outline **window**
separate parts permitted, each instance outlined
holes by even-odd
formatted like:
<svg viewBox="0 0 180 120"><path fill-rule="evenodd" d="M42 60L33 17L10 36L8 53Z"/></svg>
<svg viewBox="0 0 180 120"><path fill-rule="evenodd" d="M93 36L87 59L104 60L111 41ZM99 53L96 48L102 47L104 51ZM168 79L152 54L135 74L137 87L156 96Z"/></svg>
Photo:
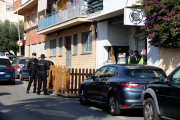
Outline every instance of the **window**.
<svg viewBox="0 0 180 120"><path fill-rule="evenodd" d="M43 53L46 57L47 53L47 42L44 42L43 45Z"/></svg>
<svg viewBox="0 0 180 120"><path fill-rule="evenodd" d="M53 7L54 4L55 6L56 2L51 2L53 3L49 3L48 6L48 14L50 14L54 12L55 10Z"/></svg>
<svg viewBox="0 0 180 120"><path fill-rule="evenodd" d="M41 12L38 12L38 20L43 19L46 15L46 10L42 10Z"/></svg>
<svg viewBox="0 0 180 120"><path fill-rule="evenodd" d="M6 11L10 11L13 12L13 6L11 5L6 5Z"/></svg>
<svg viewBox="0 0 180 120"><path fill-rule="evenodd" d="M113 77L118 75L118 69L115 67L109 67L109 69L107 71L105 76L108 77Z"/></svg>
<svg viewBox="0 0 180 120"><path fill-rule="evenodd" d="M16 64L17 63L17 59L15 59L12 63L12 64Z"/></svg>
<svg viewBox="0 0 180 120"><path fill-rule="evenodd" d="M130 70L128 74L128 77L130 77L138 79L151 79L153 77L159 77L163 76L166 77L166 74L161 70L157 70L143 69L133 69L135 70Z"/></svg>
<svg viewBox="0 0 180 120"><path fill-rule="evenodd" d="M97 78L103 78L105 73L108 68L107 66L102 68L101 68L95 73L94 77Z"/></svg>
<svg viewBox="0 0 180 120"><path fill-rule="evenodd" d="M38 45L34 44L32 46L32 53L37 52L37 46Z"/></svg>
<svg viewBox="0 0 180 120"><path fill-rule="evenodd" d="M30 60L28 59L20 59L19 62L19 64L24 64L28 62Z"/></svg>
<svg viewBox="0 0 180 120"><path fill-rule="evenodd" d="M59 38L59 55L63 55L63 38Z"/></svg>
<svg viewBox="0 0 180 120"><path fill-rule="evenodd" d="M29 48L29 58L30 56L30 45L28 46Z"/></svg>
<svg viewBox="0 0 180 120"><path fill-rule="evenodd" d="M176 71L173 75L172 79L172 83L178 83L179 85L180 81L180 69Z"/></svg>
<svg viewBox="0 0 180 120"><path fill-rule="evenodd" d="M27 17L27 21L26 19L27 25L27 29L30 28L29 22L30 20L28 15Z"/></svg>
<svg viewBox="0 0 180 120"><path fill-rule="evenodd" d="M87 33L82 33L82 53L91 53L92 51L92 32L85 32Z"/></svg>
<svg viewBox="0 0 180 120"><path fill-rule="evenodd" d="M0 65L11 65L10 61L7 59L0 59Z"/></svg>
<svg viewBox="0 0 180 120"><path fill-rule="evenodd" d="M78 35L77 34L73 36L74 38L74 43L73 41L74 45L74 53L76 56L78 49L76 48L78 48L77 44L78 46Z"/></svg>
<svg viewBox="0 0 180 120"><path fill-rule="evenodd" d="M38 57L42 56L41 55L41 43L39 43L38 46Z"/></svg>
<svg viewBox="0 0 180 120"><path fill-rule="evenodd" d="M50 56L56 56L56 40L51 40L50 43Z"/></svg>
<svg viewBox="0 0 180 120"><path fill-rule="evenodd" d="M15 57L9 57L10 60L13 61L17 58Z"/></svg>
<svg viewBox="0 0 180 120"><path fill-rule="evenodd" d="M31 26L32 27L34 27L36 24L36 14L32 14L31 17L31 23L32 21Z"/></svg>

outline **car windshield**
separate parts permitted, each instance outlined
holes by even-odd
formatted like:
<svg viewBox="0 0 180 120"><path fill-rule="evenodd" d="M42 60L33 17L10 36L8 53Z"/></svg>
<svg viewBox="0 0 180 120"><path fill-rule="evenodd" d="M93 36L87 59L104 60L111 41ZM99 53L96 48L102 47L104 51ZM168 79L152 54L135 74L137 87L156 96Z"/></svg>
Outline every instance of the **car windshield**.
<svg viewBox="0 0 180 120"><path fill-rule="evenodd" d="M19 62L19 64L24 64L30 60L28 59L20 59Z"/></svg>
<svg viewBox="0 0 180 120"><path fill-rule="evenodd" d="M130 70L128 73L128 77L130 77L138 79L150 79L154 77L159 77L163 76L166 77L166 73L165 75L164 71L160 70L144 69L132 69L134 70Z"/></svg>
<svg viewBox="0 0 180 120"><path fill-rule="evenodd" d="M12 62L16 57L9 57L9 58Z"/></svg>
<svg viewBox="0 0 180 120"><path fill-rule="evenodd" d="M7 59L0 59L0 65L11 65L10 61Z"/></svg>

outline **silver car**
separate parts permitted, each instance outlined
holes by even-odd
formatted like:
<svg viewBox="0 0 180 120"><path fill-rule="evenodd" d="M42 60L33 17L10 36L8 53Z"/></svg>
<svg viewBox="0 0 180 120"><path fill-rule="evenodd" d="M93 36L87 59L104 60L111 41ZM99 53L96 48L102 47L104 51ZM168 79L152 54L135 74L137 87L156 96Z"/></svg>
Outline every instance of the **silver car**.
<svg viewBox="0 0 180 120"><path fill-rule="evenodd" d="M23 57L17 57L12 63L12 65L15 70L15 78L18 79L20 74L20 71L24 64L28 62L30 59L31 58Z"/></svg>

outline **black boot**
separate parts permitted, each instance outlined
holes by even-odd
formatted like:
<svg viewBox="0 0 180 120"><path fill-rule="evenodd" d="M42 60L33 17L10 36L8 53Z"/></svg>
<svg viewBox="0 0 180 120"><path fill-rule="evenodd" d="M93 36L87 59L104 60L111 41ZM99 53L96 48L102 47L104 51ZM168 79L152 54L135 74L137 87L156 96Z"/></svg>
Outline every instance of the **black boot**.
<svg viewBox="0 0 180 120"><path fill-rule="evenodd" d="M33 90L33 93L36 93L36 90Z"/></svg>
<svg viewBox="0 0 180 120"><path fill-rule="evenodd" d="M40 95L40 93L37 93L37 95Z"/></svg>
<svg viewBox="0 0 180 120"><path fill-rule="evenodd" d="M44 95L51 95L48 93L44 93Z"/></svg>
<svg viewBox="0 0 180 120"><path fill-rule="evenodd" d="M27 89L26 94L29 94L29 91Z"/></svg>

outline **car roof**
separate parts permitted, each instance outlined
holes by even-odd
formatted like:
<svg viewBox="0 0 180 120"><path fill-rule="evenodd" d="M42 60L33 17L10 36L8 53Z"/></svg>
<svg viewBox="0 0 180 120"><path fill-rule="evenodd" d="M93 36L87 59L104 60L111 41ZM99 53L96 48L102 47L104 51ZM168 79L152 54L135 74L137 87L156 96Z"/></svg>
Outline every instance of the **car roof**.
<svg viewBox="0 0 180 120"><path fill-rule="evenodd" d="M1 60L2 58L5 59L10 59L6 56L0 56Z"/></svg>
<svg viewBox="0 0 180 120"><path fill-rule="evenodd" d="M29 59L31 58L25 57L17 57L17 59Z"/></svg>
<svg viewBox="0 0 180 120"><path fill-rule="evenodd" d="M153 66L147 65L133 64L115 64L111 65L106 65L109 66L123 67L129 69L156 69L163 70L161 68Z"/></svg>

